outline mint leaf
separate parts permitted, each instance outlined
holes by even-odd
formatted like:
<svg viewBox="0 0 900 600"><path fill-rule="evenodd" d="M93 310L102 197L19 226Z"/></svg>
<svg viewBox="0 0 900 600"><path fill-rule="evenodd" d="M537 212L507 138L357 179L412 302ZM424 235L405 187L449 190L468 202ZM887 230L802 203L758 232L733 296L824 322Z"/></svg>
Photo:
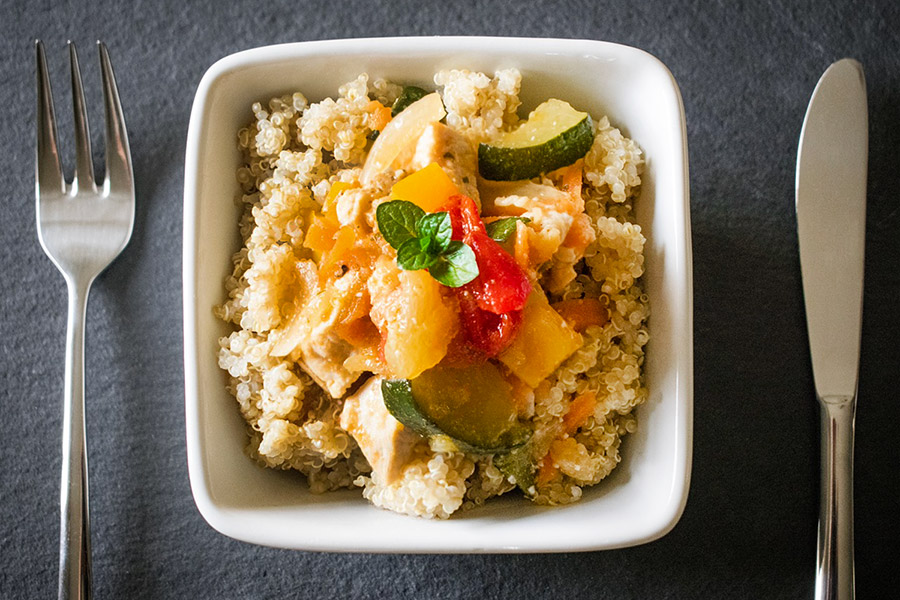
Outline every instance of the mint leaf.
<svg viewBox="0 0 900 600"><path fill-rule="evenodd" d="M452 240L452 225L448 212L427 214L415 204L401 199L380 204L376 210L376 218L379 230L387 242L397 250L397 263L400 268L406 270L428 269L433 278L448 287L458 287L471 281L480 273L473 250L463 242Z"/></svg>
<svg viewBox="0 0 900 600"><path fill-rule="evenodd" d="M400 200L395 200L378 205L376 212L376 218L379 230L387 242L395 249L399 249L402 244L412 238L416 237L416 226L420 219L425 216L425 212L420 208L411 202Z"/></svg>
<svg viewBox="0 0 900 600"><path fill-rule="evenodd" d="M429 272L434 279L449 287L459 287L473 280L479 273L477 262L473 250L467 245L462 242L454 240L449 243L447 250L435 260L429 268Z"/></svg>
<svg viewBox="0 0 900 600"><path fill-rule="evenodd" d="M516 230L516 222L521 221L526 224L530 222L530 219L525 217L508 217L493 221L486 225L486 232L492 239L498 242L505 242Z"/></svg>
<svg viewBox="0 0 900 600"><path fill-rule="evenodd" d="M417 228L417 233L419 237L428 241L427 247L430 252L437 254L444 252L450 243L452 234L452 225L448 212L439 212L435 213L427 214L418 221Z"/></svg>
<svg viewBox="0 0 900 600"><path fill-rule="evenodd" d="M406 270L417 270L427 268L433 264L438 257L438 253L434 252L429 252L428 247L427 240L420 238L409 238L397 250L397 263L400 268Z"/></svg>

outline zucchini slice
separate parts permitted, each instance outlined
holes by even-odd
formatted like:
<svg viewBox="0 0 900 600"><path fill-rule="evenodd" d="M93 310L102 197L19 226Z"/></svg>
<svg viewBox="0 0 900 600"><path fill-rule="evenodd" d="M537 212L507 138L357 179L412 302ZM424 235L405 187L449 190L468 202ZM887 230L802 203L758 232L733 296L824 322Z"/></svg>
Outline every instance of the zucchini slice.
<svg viewBox="0 0 900 600"><path fill-rule="evenodd" d="M532 444L526 443L503 454L499 454L494 457L493 464L505 475L511 478L522 492L529 496L535 495L535 467L531 458Z"/></svg>
<svg viewBox="0 0 900 600"><path fill-rule="evenodd" d="M396 116L414 102L426 96L428 92L420 87L414 86L404 86L401 92L392 105L391 112L392 117Z"/></svg>
<svg viewBox="0 0 900 600"><path fill-rule="evenodd" d="M426 439L439 438L446 444L462 452L474 454L505 454L525 446L532 434L529 428L518 423L514 424L501 438L497 444L490 447L459 439L448 434L420 409L413 395L411 382L406 379L385 380L381 384L385 406L392 416L405 426Z"/></svg>
<svg viewBox="0 0 900 600"><path fill-rule="evenodd" d="M479 170L482 177L489 180L506 181L528 179L573 163L585 155L593 143L594 129L590 114L574 110L569 103L556 99L549 99L537 107L529 116L528 120L516 129L503 135L493 144L480 143L478 152Z"/></svg>

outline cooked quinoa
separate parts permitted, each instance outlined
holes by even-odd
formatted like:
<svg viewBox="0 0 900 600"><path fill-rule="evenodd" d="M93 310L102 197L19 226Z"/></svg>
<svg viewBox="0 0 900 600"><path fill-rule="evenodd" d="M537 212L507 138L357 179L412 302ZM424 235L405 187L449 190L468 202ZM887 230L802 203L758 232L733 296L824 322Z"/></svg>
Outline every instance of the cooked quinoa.
<svg viewBox="0 0 900 600"><path fill-rule="evenodd" d="M234 327L231 334L220 339L219 366L228 373L228 387L249 427L248 454L267 468L301 470L314 493L359 486L364 497L379 507L426 518L446 518L461 508L470 508L516 488L514 481L494 464L495 456L464 453L437 440L419 439L391 482L375 472L352 434L340 426L345 400L370 375L367 371L345 386L325 382L304 363L302 353L278 350L283 331L290 328L304 284L304 269L315 269L316 256L304 242L316 215L320 215L338 181L365 196L357 205L337 201L338 218L354 219L375 230L375 207L389 198L393 184L410 174L403 166L385 171L360 188L363 167L378 125L372 107L389 107L401 93L402 86L363 74L339 88L337 96L312 103L300 92L254 103L246 127L236 133L245 160L236 173L243 213L239 226L243 244L233 258L233 271L224 284L227 298L214 312ZM583 161L580 194L594 239L580 252L556 241L554 254L533 272L551 305L564 300L596 298L605 306L609 319L581 331L581 344L550 376L520 393L519 419L534 430L528 448L538 473L526 496L542 505L566 504L580 500L583 488L601 482L620 462L620 440L639 426L632 410L648 397L641 375L647 338L648 300L641 288L644 238L633 218L633 204L639 191L643 161L640 148L602 117L594 120L594 140ZM432 80L446 111L445 124L475 147L519 126L521 76L519 71L510 68L491 75L463 70L439 71ZM525 197L495 197L494 207L524 209L546 239L554 216L549 209L535 209ZM596 399L590 414L571 432L565 420L574 400L587 394ZM547 175L531 182L540 185L556 185ZM360 214L349 214L358 206L366 207Z"/></svg>

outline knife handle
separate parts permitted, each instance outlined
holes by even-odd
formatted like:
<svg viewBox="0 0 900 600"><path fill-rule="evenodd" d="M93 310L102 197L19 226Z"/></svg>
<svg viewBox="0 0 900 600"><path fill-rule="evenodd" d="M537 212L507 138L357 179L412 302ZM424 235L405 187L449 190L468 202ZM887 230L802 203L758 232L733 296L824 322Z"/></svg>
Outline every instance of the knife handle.
<svg viewBox="0 0 900 600"><path fill-rule="evenodd" d="M853 526L853 457L856 396L831 396L819 398L821 419L821 480L815 600L853 600L855 593Z"/></svg>

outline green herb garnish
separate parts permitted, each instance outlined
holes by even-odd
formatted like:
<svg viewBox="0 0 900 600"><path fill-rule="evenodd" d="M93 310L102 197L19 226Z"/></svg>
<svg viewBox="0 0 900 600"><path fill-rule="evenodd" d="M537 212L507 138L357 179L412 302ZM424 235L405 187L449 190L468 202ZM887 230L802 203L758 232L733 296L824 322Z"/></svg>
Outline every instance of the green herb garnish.
<svg viewBox="0 0 900 600"><path fill-rule="evenodd" d="M387 242L396 249L409 239L417 237L417 223L425 216L425 212L416 205L410 202L401 200L396 200L379 205L376 210L376 217L380 232Z"/></svg>
<svg viewBox="0 0 900 600"><path fill-rule="evenodd" d="M521 221L526 224L530 222L530 219L526 217L508 217L493 221L486 225L486 232L492 239L498 242L505 242L516 230L516 222Z"/></svg>
<svg viewBox="0 0 900 600"><path fill-rule="evenodd" d="M426 248L430 252L437 254L445 252L451 243L452 229L451 221L447 212L439 212L424 215L417 223L417 232L421 240L427 240Z"/></svg>
<svg viewBox="0 0 900 600"><path fill-rule="evenodd" d="M437 260L438 255L428 250L430 244L428 239L420 238L410 238L397 249L397 262L400 267L405 270L417 270L429 268Z"/></svg>
<svg viewBox="0 0 900 600"><path fill-rule="evenodd" d="M376 218L381 235L397 252L397 265L404 270L428 269L430 274L439 282L449 287L459 287L473 280L478 274L478 267L473 250L463 242L451 240L452 226L448 212L426 213L413 203L401 199L379 204L376 210Z"/></svg>
<svg viewBox="0 0 900 600"><path fill-rule="evenodd" d="M475 279L479 273L477 262L473 250L463 242L454 240L450 242L448 247L429 268L429 273L438 281L450 287L458 287Z"/></svg>

